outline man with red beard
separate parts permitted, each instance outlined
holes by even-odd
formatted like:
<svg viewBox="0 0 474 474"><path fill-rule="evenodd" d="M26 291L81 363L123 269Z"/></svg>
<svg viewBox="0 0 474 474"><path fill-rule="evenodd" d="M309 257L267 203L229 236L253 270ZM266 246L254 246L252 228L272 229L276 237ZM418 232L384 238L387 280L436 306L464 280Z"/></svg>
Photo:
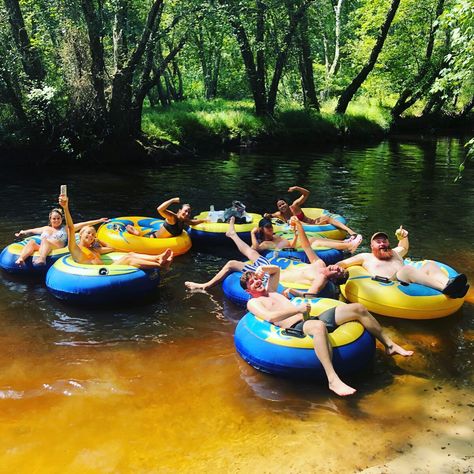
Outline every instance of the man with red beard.
<svg viewBox="0 0 474 474"><path fill-rule="evenodd" d="M399 280L402 284L417 283L439 290L447 296L453 298L463 298L468 290L467 277L463 274L459 274L450 279L434 262L428 262L419 268L404 264L403 258L407 253L409 248L408 231L401 226L396 232L398 243L397 248L391 249L388 236L385 232L376 232L371 238L371 247L372 253L362 253L339 262L338 265L344 268L356 265L362 266L374 277L382 277L392 280Z"/></svg>
<svg viewBox="0 0 474 474"><path fill-rule="evenodd" d="M351 395L357 390L342 381L334 369L332 362L332 352L328 337L328 332L332 332L339 326L350 321L358 321L377 339L383 344L388 355L412 356L413 351L406 350L392 341L379 324L363 305L356 303L342 305L328 309L316 317L308 317L311 307L309 303L295 305L277 291L281 269L276 265L261 265L254 271L247 271L242 274L240 284L252 297L247 304L248 310L256 316L282 328L292 328L300 331L305 334L312 336L315 352L325 371L328 381L329 388L339 396ZM269 276L268 281L264 283L264 275Z"/></svg>

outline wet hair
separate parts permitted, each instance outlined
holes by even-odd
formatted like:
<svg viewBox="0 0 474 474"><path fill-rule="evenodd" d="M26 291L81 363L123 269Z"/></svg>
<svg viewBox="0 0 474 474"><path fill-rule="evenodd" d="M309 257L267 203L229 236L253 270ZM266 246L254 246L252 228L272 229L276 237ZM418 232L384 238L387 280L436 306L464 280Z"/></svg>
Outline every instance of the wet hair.
<svg viewBox="0 0 474 474"><path fill-rule="evenodd" d="M246 271L245 273L244 271L240 278L240 286L243 288L241 289L247 290L247 283L250 278L254 273L255 272L250 271Z"/></svg>
<svg viewBox="0 0 474 474"><path fill-rule="evenodd" d="M287 200L282 198L278 198L276 201L277 206L278 204L278 202L281 201L286 202L284 203L288 204Z"/></svg>
<svg viewBox="0 0 474 474"><path fill-rule="evenodd" d="M180 209L184 209L182 208L187 207L191 208L191 205L189 203L186 203L182 204L182 205Z"/></svg>
<svg viewBox="0 0 474 474"><path fill-rule="evenodd" d="M346 283L349 277L349 272L346 270L344 270L344 272L336 277L336 278L330 280L335 284L339 286L342 285Z"/></svg>

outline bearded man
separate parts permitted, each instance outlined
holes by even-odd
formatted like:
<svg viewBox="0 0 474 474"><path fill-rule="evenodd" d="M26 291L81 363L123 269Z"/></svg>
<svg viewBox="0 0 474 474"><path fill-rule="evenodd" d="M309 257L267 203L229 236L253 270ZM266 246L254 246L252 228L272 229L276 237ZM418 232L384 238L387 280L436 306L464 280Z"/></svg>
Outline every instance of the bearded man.
<svg viewBox="0 0 474 474"><path fill-rule="evenodd" d="M362 253L339 262L338 265L343 268L359 265L366 269L374 277L382 277L391 280L399 280L402 284L417 283L439 290L447 296L453 298L461 298L465 296L468 290L467 277L463 274L459 274L450 279L434 262L428 262L420 268L416 268L410 265L405 265L403 258L407 253L409 248L408 231L401 226L396 232L398 244L395 248L391 249L388 236L385 232L377 232L372 236L370 246L373 253Z"/></svg>

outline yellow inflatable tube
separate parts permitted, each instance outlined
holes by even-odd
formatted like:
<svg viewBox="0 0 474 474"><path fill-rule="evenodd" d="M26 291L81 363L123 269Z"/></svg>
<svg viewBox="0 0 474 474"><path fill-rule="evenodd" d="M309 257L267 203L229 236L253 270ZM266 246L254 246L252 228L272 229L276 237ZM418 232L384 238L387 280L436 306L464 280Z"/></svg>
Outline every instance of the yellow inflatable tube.
<svg viewBox="0 0 474 474"><path fill-rule="evenodd" d="M371 276L361 265L348 268L350 276L346 284L341 286L341 292L348 301L361 303L370 311L381 315L407 319L435 319L447 316L457 311L463 304L465 298L449 298L437 290L418 284L401 285L398 281L382 282L372 280ZM435 262L449 277L456 275L455 271L446 265ZM406 264L421 267L427 262L426 260L415 262L405 260Z"/></svg>
<svg viewBox="0 0 474 474"><path fill-rule="evenodd" d="M181 235L175 237L165 238L151 238L147 236L159 229L163 224L165 220L138 216L127 216L113 219L101 226L98 231L97 236L99 240L119 251L128 252L132 251L140 253L155 255L159 254L169 248L173 251L175 255L180 255L186 253L191 247L191 240L187 232L183 231ZM126 225L133 225L140 233L139 237L126 231Z"/></svg>

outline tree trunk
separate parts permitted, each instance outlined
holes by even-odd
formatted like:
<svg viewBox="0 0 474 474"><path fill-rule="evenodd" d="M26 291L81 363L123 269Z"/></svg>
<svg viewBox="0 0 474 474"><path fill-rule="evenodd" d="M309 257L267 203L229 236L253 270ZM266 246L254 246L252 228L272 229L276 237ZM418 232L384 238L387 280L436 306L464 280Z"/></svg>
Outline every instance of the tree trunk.
<svg viewBox="0 0 474 474"><path fill-rule="evenodd" d="M259 78L249 40L237 13L231 11L229 14L229 21L237 40L241 53L250 87L254 101L256 115L263 116L267 114L267 105L265 87L265 83L260 76ZM226 4L221 0L224 5Z"/></svg>
<svg viewBox="0 0 474 474"><path fill-rule="evenodd" d="M474 95L469 102L465 105L459 115L462 117L466 117L472 110L474 107Z"/></svg>
<svg viewBox="0 0 474 474"><path fill-rule="evenodd" d="M0 95L1 99L5 102L10 103L15 112L18 119L22 124L29 125L29 120L23 106L20 96L20 92L15 85L15 83L10 76L9 72L4 69L0 69L0 76L3 81L5 85L4 93Z"/></svg>
<svg viewBox="0 0 474 474"><path fill-rule="evenodd" d="M392 22L394 18L400 3L400 0L392 0L392 2L374 46L367 62L358 74L342 93L339 99L335 112L341 114L345 113L350 102L374 67L382 49L390 28Z"/></svg>
<svg viewBox="0 0 474 474"><path fill-rule="evenodd" d="M444 0L438 0L436 11L435 23L434 24L430 31L425 57L422 65L417 75L412 79L411 84L403 90L391 111L391 115L395 119L399 118L401 114L415 103L423 94L426 89L426 85L423 87L428 75L429 75L434 46L435 37L438 27L438 23L437 21L443 11L444 5ZM421 86L422 90L414 91L414 88ZM432 81L428 76L428 81L431 85L434 79Z"/></svg>
<svg viewBox="0 0 474 474"><path fill-rule="evenodd" d="M111 135L120 139L133 136L137 133L136 122L136 116L130 112L134 107L132 103L133 99L133 81L136 70L147 49L150 38L155 28L155 23L162 6L162 0L155 0L149 11L146 22L139 41L129 59L122 68L117 71L113 78L112 85L112 91L110 103L109 118L108 122L111 129Z"/></svg>
<svg viewBox="0 0 474 474"><path fill-rule="evenodd" d="M267 110L270 115L273 115L276 103L276 100L279 84L283 70L286 64L289 51L293 37L302 18L310 5L315 0L307 0L302 4L290 18L290 22L288 30L285 36L276 61L275 68L271 84L269 89Z"/></svg>
<svg viewBox="0 0 474 474"><path fill-rule="evenodd" d="M46 75L40 56L36 48L32 47L26 28L18 0L4 0L11 28L13 38L19 51L23 68L28 78L32 81L43 81Z"/></svg>
<svg viewBox="0 0 474 474"><path fill-rule="evenodd" d="M340 49L340 41L341 21L340 16L341 18L341 12L342 8L343 0L338 0L336 4L333 4L334 11L335 15L335 35L334 54L333 61L329 69L328 73L329 77L334 76L337 70L339 65Z"/></svg>
<svg viewBox="0 0 474 474"><path fill-rule="evenodd" d="M304 104L305 106L319 111L319 105L314 84L313 61L310 43L308 37L308 20L306 12L302 17L299 29L299 44L300 48L299 61L299 65L302 81L304 100Z"/></svg>
<svg viewBox="0 0 474 474"><path fill-rule="evenodd" d="M105 95L105 80L104 82L105 69L104 50L102 40L102 31L101 12L96 14L93 0L81 0L82 9L87 26L91 57L91 73L92 81L95 92L96 111L98 119L97 128L101 128L106 120L107 111Z"/></svg>

